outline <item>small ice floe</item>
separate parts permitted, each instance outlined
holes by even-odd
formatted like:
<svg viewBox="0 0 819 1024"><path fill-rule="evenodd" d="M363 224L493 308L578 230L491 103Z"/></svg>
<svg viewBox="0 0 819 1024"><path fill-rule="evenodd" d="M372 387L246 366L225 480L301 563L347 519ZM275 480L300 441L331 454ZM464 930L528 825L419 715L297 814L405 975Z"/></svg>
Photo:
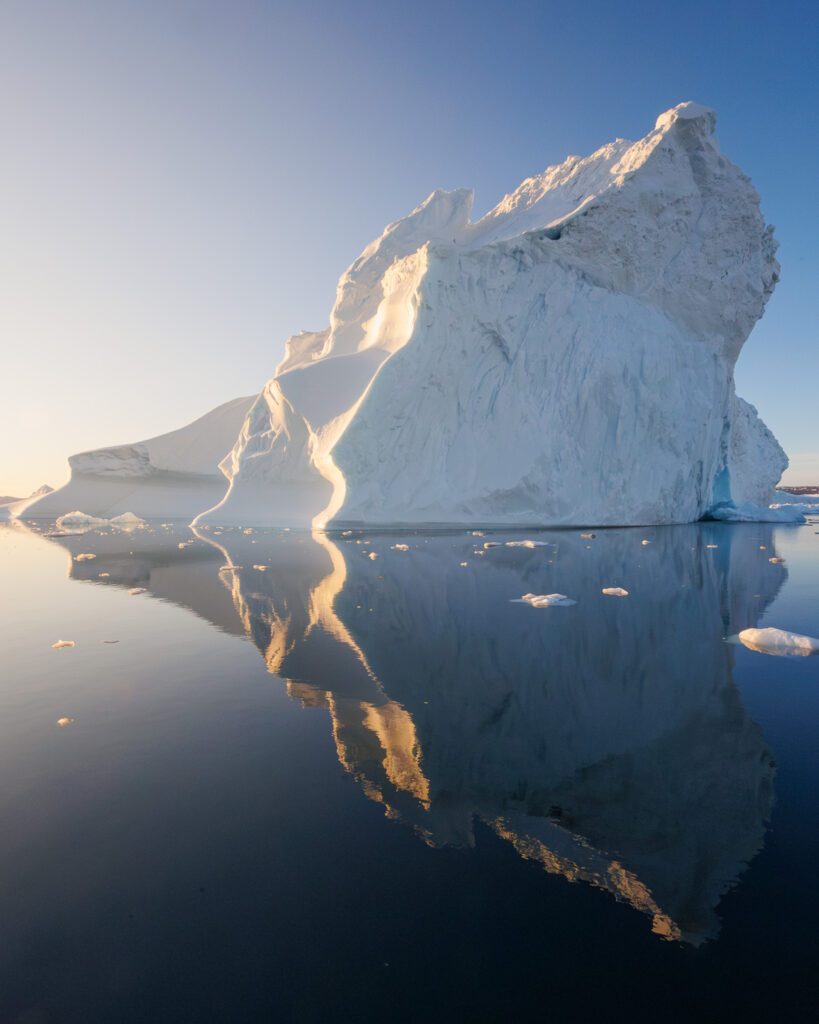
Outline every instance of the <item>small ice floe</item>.
<svg viewBox="0 0 819 1024"><path fill-rule="evenodd" d="M562 594L556 593L545 595L539 595L528 593L515 601L520 602L527 603L536 608L545 608L555 606L568 606L575 605L577 602Z"/></svg>
<svg viewBox="0 0 819 1024"><path fill-rule="evenodd" d="M580 536L581 539L595 539L596 535L593 533L581 533Z"/></svg>
<svg viewBox="0 0 819 1024"><path fill-rule="evenodd" d="M393 550L402 551L409 551L409 545L404 543L398 543L391 546Z"/></svg>
<svg viewBox="0 0 819 1024"><path fill-rule="evenodd" d="M481 537L485 536L485 535L484 531L477 530L471 532L471 535L477 537Z"/></svg>
<svg viewBox="0 0 819 1024"><path fill-rule="evenodd" d="M191 544L192 544L192 541L184 541L178 543L178 549L181 550L185 549L185 548Z"/></svg>
<svg viewBox="0 0 819 1024"><path fill-rule="evenodd" d="M766 628L751 628L741 631L738 635L739 641L749 649L768 654L780 656L805 656L819 654L819 639L771 627Z"/></svg>
<svg viewBox="0 0 819 1024"><path fill-rule="evenodd" d="M468 566L468 562L467 561L463 561L461 562L460 563L460 567L466 567Z"/></svg>
<svg viewBox="0 0 819 1024"><path fill-rule="evenodd" d="M640 543L644 546L650 545L651 541L647 539L643 539Z"/></svg>
<svg viewBox="0 0 819 1024"><path fill-rule="evenodd" d="M108 572L103 571L103 572L98 573L98 577L101 578L106 578L110 577L110 573Z"/></svg>
<svg viewBox="0 0 819 1024"><path fill-rule="evenodd" d="M537 547L547 546L546 542L527 539L526 540L514 541L509 541L505 542L505 546L510 547L519 547L533 549Z"/></svg>
<svg viewBox="0 0 819 1024"><path fill-rule="evenodd" d="M781 557L775 556L776 557L771 557L767 560L773 564L780 564L784 563L785 559Z"/></svg>
<svg viewBox="0 0 819 1024"><path fill-rule="evenodd" d="M767 550L767 549L766 545L759 545L759 550L763 550L761 551Z"/></svg>
<svg viewBox="0 0 819 1024"><path fill-rule="evenodd" d="M57 720L57 725L62 728L71 724L74 722L74 719L70 717L62 717Z"/></svg>
<svg viewBox="0 0 819 1024"><path fill-rule="evenodd" d="M342 531L341 536L346 537L348 537L352 535L352 530L344 530L346 531Z"/></svg>
<svg viewBox="0 0 819 1024"><path fill-rule="evenodd" d="M218 572L221 573L233 572L238 571L245 567L238 565L224 565L219 568Z"/></svg>
<svg viewBox="0 0 819 1024"><path fill-rule="evenodd" d="M75 561L79 562L84 561L92 560L96 558L96 554L92 553L80 553L75 556Z"/></svg>
<svg viewBox="0 0 819 1024"><path fill-rule="evenodd" d="M244 535L250 535L254 532L252 528L246 528L242 531Z"/></svg>
<svg viewBox="0 0 819 1024"><path fill-rule="evenodd" d="M717 549L719 545L715 544L707 544L705 545L706 549Z"/></svg>
<svg viewBox="0 0 819 1024"><path fill-rule="evenodd" d="M629 595L629 591L621 587L602 588L602 594L610 596L624 597Z"/></svg>
<svg viewBox="0 0 819 1024"><path fill-rule="evenodd" d="M484 549L488 549L502 546L499 542L488 541L483 544Z"/></svg>
<svg viewBox="0 0 819 1024"><path fill-rule="evenodd" d="M269 569L269 565L255 564L252 568L257 571L266 571Z"/></svg>
<svg viewBox="0 0 819 1024"><path fill-rule="evenodd" d="M367 553L367 557L371 560L376 560L378 557L378 553L373 551Z"/></svg>
<svg viewBox="0 0 819 1024"><path fill-rule="evenodd" d="M129 589L128 594L131 596L136 596L147 592L146 588L140 587L136 587Z"/></svg>
<svg viewBox="0 0 819 1024"><path fill-rule="evenodd" d="M51 645L52 649L56 649L71 648L75 647L75 641L71 640L59 640Z"/></svg>

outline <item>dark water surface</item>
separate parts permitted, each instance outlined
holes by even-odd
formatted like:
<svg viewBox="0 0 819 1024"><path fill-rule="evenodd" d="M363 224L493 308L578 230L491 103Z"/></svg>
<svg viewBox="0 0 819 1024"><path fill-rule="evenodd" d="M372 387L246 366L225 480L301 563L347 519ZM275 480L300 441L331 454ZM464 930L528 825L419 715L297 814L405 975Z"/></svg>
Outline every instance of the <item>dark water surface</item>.
<svg viewBox="0 0 819 1024"><path fill-rule="evenodd" d="M819 636L819 526L716 525L579 532L319 535L277 531L191 531L154 524L143 530L46 537L48 527L0 526L0 1023L225 1021L816 1020L819 1013L816 931L819 926L819 657L771 657L730 640L742 629L763 624ZM566 593L576 605L538 609L512 600L526 593ZM484 542L528 538L548 542L542 547L483 547ZM614 585L629 589L624 599L600 593Z"/></svg>

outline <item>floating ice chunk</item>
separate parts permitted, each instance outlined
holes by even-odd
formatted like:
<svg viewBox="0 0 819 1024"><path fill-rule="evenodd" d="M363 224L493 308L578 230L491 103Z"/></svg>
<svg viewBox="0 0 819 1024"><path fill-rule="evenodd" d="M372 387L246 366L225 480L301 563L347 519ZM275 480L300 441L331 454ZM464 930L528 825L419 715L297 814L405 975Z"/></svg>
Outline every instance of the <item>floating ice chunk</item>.
<svg viewBox="0 0 819 1024"><path fill-rule="evenodd" d="M133 529L147 526L147 522L131 512L126 512L109 519L109 524L122 529Z"/></svg>
<svg viewBox="0 0 819 1024"><path fill-rule="evenodd" d="M80 553L75 556L75 561L79 562L84 561L92 560L96 558L96 554L92 553Z"/></svg>
<svg viewBox="0 0 819 1024"><path fill-rule="evenodd" d="M131 512L127 512L109 519L101 518L76 510L59 517L55 522L56 530L74 532L86 532L92 529L107 526L112 526L121 530L133 530L147 526L146 522Z"/></svg>
<svg viewBox="0 0 819 1024"><path fill-rule="evenodd" d="M147 592L146 588L140 587L135 587L128 590L129 596L136 596Z"/></svg>
<svg viewBox="0 0 819 1024"><path fill-rule="evenodd" d="M581 533L580 535L581 539L594 539L597 535L593 533Z"/></svg>
<svg viewBox="0 0 819 1024"><path fill-rule="evenodd" d="M254 532L252 528L246 528L242 531L244 535L250 535Z"/></svg>
<svg viewBox="0 0 819 1024"><path fill-rule="evenodd" d="M245 567L238 565L224 565L219 568L218 572L221 573L233 572L238 571Z"/></svg>
<svg viewBox="0 0 819 1024"><path fill-rule="evenodd" d="M378 553L373 551L368 553L368 557L372 560L376 560L378 557Z"/></svg>
<svg viewBox="0 0 819 1024"><path fill-rule="evenodd" d="M106 525L108 520L95 517L77 510L65 514L57 519L55 524L58 529L69 529L77 527L91 527L99 525Z"/></svg>
<svg viewBox="0 0 819 1024"><path fill-rule="evenodd" d="M52 644L52 649L73 648L75 645L75 641L71 640L59 640Z"/></svg>
<svg viewBox="0 0 819 1024"><path fill-rule="evenodd" d="M528 603L533 607L539 608L543 608L555 606L568 606L575 605L577 602L562 594L556 593L545 595L538 595L529 593L522 596L518 601Z"/></svg>
<svg viewBox="0 0 819 1024"><path fill-rule="evenodd" d="M644 546L650 545L651 541L647 539L643 539L640 543Z"/></svg>
<svg viewBox="0 0 819 1024"><path fill-rule="evenodd" d="M253 565L253 569L257 571L266 571L269 569L269 565L255 564L257 565Z"/></svg>
<svg viewBox="0 0 819 1024"><path fill-rule="evenodd" d="M110 573L108 572L103 572L105 571L98 573L98 577L101 578L106 578L110 577Z"/></svg>
<svg viewBox="0 0 819 1024"><path fill-rule="evenodd" d="M484 531L477 530L471 532L471 535L476 537L480 537L485 536L485 535Z"/></svg>
<svg viewBox="0 0 819 1024"><path fill-rule="evenodd" d="M505 542L505 546L510 547L520 547L532 549L543 546L547 546L546 542L527 539L526 540L516 541L509 541Z"/></svg>
<svg viewBox="0 0 819 1024"><path fill-rule="evenodd" d="M780 564L784 563L785 559L781 557L776 556L768 559L769 562L773 564Z"/></svg>
<svg viewBox="0 0 819 1024"><path fill-rule="evenodd" d="M709 544L705 545L706 549L717 549L719 545L713 544Z"/></svg>
<svg viewBox="0 0 819 1024"><path fill-rule="evenodd" d="M57 725L61 728L73 723L75 719L68 717L62 717L57 720Z"/></svg>
<svg viewBox="0 0 819 1024"><path fill-rule="evenodd" d="M460 567L466 567L468 566L468 562L467 561L463 561L461 562L460 563Z"/></svg>
<svg viewBox="0 0 819 1024"><path fill-rule="evenodd" d="M490 541L483 544L484 549L488 549L498 547L502 545L498 542L494 542Z"/></svg>
<svg viewBox="0 0 819 1024"><path fill-rule="evenodd" d="M741 631L738 636L742 644L748 648L760 652L775 655L804 656L819 654L819 639L771 627L766 628L751 628Z"/></svg>
<svg viewBox="0 0 819 1024"><path fill-rule="evenodd" d="M403 543L393 544L392 547L393 550L402 551L409 551L409 545Z"/></svg>
<svg viewBox="0 0 819 1024"><path fill-rule="evenodd" d="M629 591L620 587L602 588L602 594L612 596L624 597L629 595Z"/></svg>

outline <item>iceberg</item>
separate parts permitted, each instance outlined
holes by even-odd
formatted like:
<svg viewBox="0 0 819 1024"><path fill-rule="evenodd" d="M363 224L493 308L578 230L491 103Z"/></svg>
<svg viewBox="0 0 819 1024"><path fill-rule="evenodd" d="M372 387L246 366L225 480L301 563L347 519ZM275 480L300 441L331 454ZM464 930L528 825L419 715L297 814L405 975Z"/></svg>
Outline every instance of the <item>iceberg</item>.
<svg viewBox="0 0 819 1024"><path fill-rule="evenodd" d="M130 525L139 525L138 517L168 517L189 520L210 502L218 501L228 485L219 465L233 443L253 399L249 396L226 402L183 428L140 442L98 449L69 456L71 476L66 484L55 490L42 488L28 499L15 504L12 514L24 519L55 519L69 515L82 515L72 510L83 509L86 520L97 519L97 526L108 522L125 527L129 515L135 519Z"/></svg>
<svg viewBox="0 0 819 1024"><path fill-rule="evenodd" d="M525 181L482 218L471 220L472 192L438 190L372 242L342 275L327 329L290 337L277 372L254 401L224 466L228 490L195 524L335 527L357 524L445 524L529 527L669 524L696 521L714 507L767 507L788 459L753 407L734 394L734 364L778 280L777 245L760 212L758 195L748 178L719 151L713 110L687 101L660 115L652 131L636 143L619 138L585 158L574 156Z"/></svg>

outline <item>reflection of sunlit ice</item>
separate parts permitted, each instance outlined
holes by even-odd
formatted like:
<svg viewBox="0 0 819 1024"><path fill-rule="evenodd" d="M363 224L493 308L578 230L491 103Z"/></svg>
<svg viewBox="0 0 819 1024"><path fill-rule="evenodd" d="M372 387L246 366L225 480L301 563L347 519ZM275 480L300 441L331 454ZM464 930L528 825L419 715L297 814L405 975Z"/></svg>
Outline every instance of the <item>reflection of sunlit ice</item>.
<svg viewBox="0 0 819 1024"><path fill-rule="evenodd" d="M72 579L128 591L138 589L148 592L153 596L187 607L222 630L236 634L244 633L230 597L218 581L217 569L221 562L221 554L211 546L193 537L189 528L151 522L144 528L131 532L95 529L81 534L56 535L46 525L18 522L17 527L28 532L40 533L66 551L69 557L69 575ZM77 553L93 554L95 558L77 561Z"/></svg>
<svg viewBox="0 0 819 1024"><path fill-rule="evenodd" d="M649 916L656 934L695 943L717 932L716 905L761 846L772 801L773 761L761 733L744 711L731 676L734 650L723 637L755 624L787 575L785 567L768 562L772 528L704 524L655 531L648 546L635 530L598 532L593 545L573 531L539 533L546 546L507 546L501 535L482 560L471 557L476 541L471 535L328 535L278 531L203 531L190 546L173 531L151 537L94 539L97 563L114 566L118 581L142 583L151 593L186 605L218 626L248 635L293 698L329 713L339 761L388 815L412 827L429 845L473 845L476 818L551 872L604 889ZM570 593L577 604L543 612L512 601L522 593ZM631 596L618 602L602 591L620 581ZM68 550L85 539L59 538ZM87 570L73 561L71 575ZM378 561L360 555L375 550Z"/></svg>
<svg viewBox="0 0 819 1024"><path fill-rule="evenodd" d="M461 564L475 542L462 537L415 537L411 559L389 537L367 536L381 560L361 559L355 539L294 534L271 546L266 574L238 568L225 579L245 625L272 670L287 680L290 694L308 705L326 707L331 716L339 759L371 797L433 844L471 845L475 817L549 869L603 888L650 916L657 934L696 943L717 931L715 905L760 847L772 801L772 760L761 734L745 713L731 678L731 650L723 641L726 631L756 620L784 580L783 569L768 562L758 542L773 546L770 527L728 528L711 524L657 531L649 547L632 531L605 531L591 549L574 533L543 534L550 547L496 546L489 560ZM526 590L547 591L571 592L579 603L556 614L534 614L510 600ZM251 560L244 539L229 531L217 540L229 564L239 567ZM611 579L629 581L630 601L613 601L602 593Z"/></svg>

